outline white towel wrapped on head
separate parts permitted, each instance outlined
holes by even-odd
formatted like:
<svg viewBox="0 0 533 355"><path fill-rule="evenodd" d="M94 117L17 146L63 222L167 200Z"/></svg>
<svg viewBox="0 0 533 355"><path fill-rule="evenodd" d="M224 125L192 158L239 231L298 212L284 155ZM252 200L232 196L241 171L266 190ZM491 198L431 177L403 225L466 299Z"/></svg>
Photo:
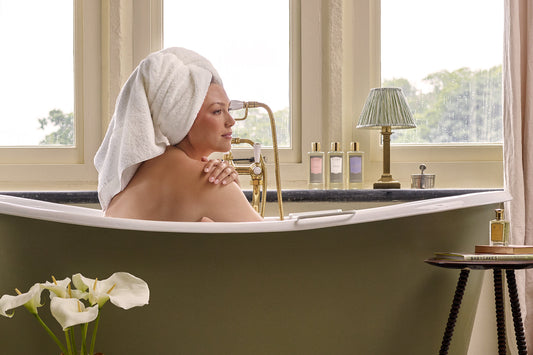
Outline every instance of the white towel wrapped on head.
<svg viewBox="0 0 533 355"><path fill-rule="evenodd" d="M115 111L104 139L94 158L94 164L99 173L98 182L98 194L102 210L106 210L111 199L126 187L141 163L162 154L168 145L174 145L180 142L188 133L202 105L211 82L222 85L220 77L209 61L195 52L182 48L169 48L151 54L141 62L131 75L123 87L117 99Z"/></svg>

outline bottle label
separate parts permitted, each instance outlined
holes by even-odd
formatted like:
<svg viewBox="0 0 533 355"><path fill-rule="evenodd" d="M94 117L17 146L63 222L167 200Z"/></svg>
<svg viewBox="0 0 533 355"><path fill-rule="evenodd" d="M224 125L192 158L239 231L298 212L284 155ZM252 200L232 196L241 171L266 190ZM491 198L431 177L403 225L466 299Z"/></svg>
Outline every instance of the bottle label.
<svg viewBox="0 0 533 355"><path fill-rule="evenodd" d="M322 157L311 157L310 160L310 177L309 179L310 183L323 183L323 168Z"/></svg>
<svg viewBox="0 0 533 355"><path fill-rule="evenodd" d="M503 224L497 223L492 223L491 226L491 241L494 242L504 242L504 235Z"/></svg>
<svg viewBox="0 0 533 355"><path fill-rule="evenodd" d="M334 174L342 174L342 158L340 157L331 157L330 161L331 167L331 173Z"/></svg>
<svg viewBox="0 0 533 355"><path fill-rule="evenodd" d="M362 182L362 157L360 156L353 156L349 158L349 167L350 165L349 174L349 181L352 183L358 183Z"/></svg>
<svg viewBox="0 0 533 355"><path fill-rule="evenodd" d="M320 157L311 157L310 160L310 168L311 174L322 174L322 158Z"/></svg>
<svg viewBox="0 0 533 355"><path fill-rule="evenodd" d="M335 183L342 183L343 179L343 161L342 157L338 157L332 156L334 157L330 157L330 182Z"/></svg>

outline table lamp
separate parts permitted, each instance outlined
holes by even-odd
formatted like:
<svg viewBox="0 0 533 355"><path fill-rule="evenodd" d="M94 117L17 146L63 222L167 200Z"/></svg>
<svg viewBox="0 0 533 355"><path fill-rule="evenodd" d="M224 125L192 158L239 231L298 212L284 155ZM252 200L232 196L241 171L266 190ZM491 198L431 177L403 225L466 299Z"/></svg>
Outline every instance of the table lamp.
<svg viewBox="0 0 533 355"><path fill-rule="evenodd" d="M404 129L416 127L413 117L405 98L404 94L400 88L374 88L370 92L362 111L356 128L363 128L372 129L381 128L383 144L383 172L381 178L373 184L373 189L393 189L401 187L400 183L393 178L390 172L390 136L392 133L392 129Z"/></svg>

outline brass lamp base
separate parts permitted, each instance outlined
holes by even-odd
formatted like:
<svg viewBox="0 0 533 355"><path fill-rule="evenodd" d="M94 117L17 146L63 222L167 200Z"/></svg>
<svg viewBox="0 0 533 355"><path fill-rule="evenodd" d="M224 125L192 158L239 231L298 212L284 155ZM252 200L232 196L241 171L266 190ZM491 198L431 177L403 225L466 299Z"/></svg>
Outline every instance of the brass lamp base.
<svg viewBox="0 0 533 355"><path fill-rule="evenodd" d="M388 174L383 174L379 180L373 184L373 188L376 189L399 189L401 188L401 184L392 177L392 175Z"/></svg>
<svg viewBox="0 0 533 355"><path fill-rule="evenodd" d="M376 189L400 189L401 187L400 182L396 181L392 181L390 182L376 182L373 184L373 188Z"/></svg>

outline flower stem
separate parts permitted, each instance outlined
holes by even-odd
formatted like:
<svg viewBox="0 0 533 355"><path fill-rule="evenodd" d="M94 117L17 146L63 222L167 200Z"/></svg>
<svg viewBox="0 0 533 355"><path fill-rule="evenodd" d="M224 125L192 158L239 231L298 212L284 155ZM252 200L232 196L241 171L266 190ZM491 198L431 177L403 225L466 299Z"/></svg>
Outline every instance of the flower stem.
<svg viewBox="0 0 533 355"><path fill-rule="evenodd" d="M80 354L85 355L87 354L86 347L86 340L88 325L88 323L84 323L81 330L82 332L81 347Z"/></svg>
<svg viewBox="0 0 533 355"><path fill-rule="evenodd" d="M62 343L56 336L48 327L44 322L39 316L36 312L34 315L35 316L37 320L46 331L49 335L59 347L63 353L67 353L67 350Z"/></svg>
<svg viewBox="0 0 533 355"><path fill-rule="evenodd" d="M90 348L89 354L94 354L94 350L96 338L100 317L101 312L99 312L95 321L95 323L92 334L92 338Z"/></svg>
<svg viewBox="0 0 533 355"><path fill-rule="evenodd" d="M74 333L74 329L73 327L69 327L69 333L71 341L71 344L72 354L75 355L77 354L76 350L75 339Z"/></svg>
<svg viewBox="0 0 533 355"><path fill-rule="evenodd" d="M64 331L65 335L66 342L68 351L67 350L66 354L71 355L73 355L72 349L70 341L70 328L66 328L68 329Z"/></svg>

